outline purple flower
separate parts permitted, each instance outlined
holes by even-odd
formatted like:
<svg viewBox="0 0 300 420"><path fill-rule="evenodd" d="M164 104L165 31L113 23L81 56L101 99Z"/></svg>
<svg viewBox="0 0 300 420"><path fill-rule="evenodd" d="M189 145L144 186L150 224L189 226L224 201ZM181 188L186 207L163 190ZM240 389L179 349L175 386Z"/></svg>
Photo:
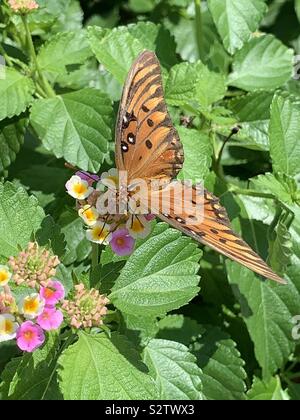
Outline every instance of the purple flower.
<svg viewBox="0 0 300 420"><path fill-rule="evenodd" d="M128 230L125 228L121 228L112 233L112 238L110 244L112 249L117 255L122 256L130 255L134 249L135 241L129 234Z"/></svg>
<svg viewBox="0 0 300 420"><path fill-rule="evenodd" d="M46 307L41 315L37 318L37 322L38 324L42 329L47 331L56 330L60 327L63 321L63 316L62 312L53 307Z"/></svg>
<svg viewBox="0 0 300 420"><path fill-rule="evenodd" d="M43 331L40 326L36 325L31 321L26 321L21 325L17 331L17 335L16 335L18 347L23 351L29 352L33 352L35 350L43 344L45 340L45 336Z"/></svg>
<svg viewBox="0 0 300 420"><path fill-rule="evenodd" d="M59 301L63 299L65 295L65 291L63 286L59 281L55 280L52 280L48 281L45 287L41 287L40 291L40 295L48 306L52 306L56 305Z"/></svg>
<svg viewBox="0 0 300 420"><path fill-rule="evenodd" d="M91 187L94 182L98 182L100 179L100 177L98 175L89 173L90 172L82 171L77 171L75 175L79 176L82 180L87 181Z"/></svg>
<svg viewBox="0 0 300 420"><path fill-rule="evenodd" d="M155 219L156 217L156 215L152 214L147 214L144 216L147 221L151 221Z"/></svg>

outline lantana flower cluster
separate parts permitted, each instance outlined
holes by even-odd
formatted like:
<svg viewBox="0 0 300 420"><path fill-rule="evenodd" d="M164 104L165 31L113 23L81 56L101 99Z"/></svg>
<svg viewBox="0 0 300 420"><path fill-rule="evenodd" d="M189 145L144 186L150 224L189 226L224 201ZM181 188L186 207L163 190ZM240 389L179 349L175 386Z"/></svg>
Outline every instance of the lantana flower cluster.
<svg viewBox="0 0 300 420"><path fill-rule="evenodd" d="M28 352L32 352L42 345L45 340L45 331L49 331L59 329L63 321L63 312L57 307L64 298L65 292L63 285L59 281L55 279L56 268L59 263L59 259L50 253L47 249L40 247L35 243L29 243L27 249L21 252L15 257L11 257L6 265L0 265L0 342L9 341L15 339L18 347L22 350ZM19 286L23 286L32 290L17 300L12 290Z"/></svg>
<svg viewBox="0 0 300 420"><path fill-rule="evenodd" d="M107 308L106 306L109 302L108 298L95 289L87 290L84 285L81 283L75 286L75 293L72 300L64 300L62 306L69 324L75 329L84 328L100 327L103 323L103 318L107 312Z"/></svg>
<svg viewBox="0 0 300 420"><path fill-rule="evenodd" d="M35 10L39 8L39 4L34 0L8 0L8 3L10 7L14 12L23 14L28 13Z"/></svg>
<svg viewBox="0 0 300 420"><path fill-rule="evenodd" d="M145 238L150 232L150 222L155 216L151 214L139 215L129 214L103 214L102 207L103 202L102 198L108 189L112 189L117 190L119 185L118 169L113 168L99 176L82 171L77 172L66 182L66 189L69 195L76 199L77 207L79 216L84 222L86 226L86 236L89 241L100 244L109 245L114 253L120 256L130 255L134 248L136 239L141 238Z"/></svg>

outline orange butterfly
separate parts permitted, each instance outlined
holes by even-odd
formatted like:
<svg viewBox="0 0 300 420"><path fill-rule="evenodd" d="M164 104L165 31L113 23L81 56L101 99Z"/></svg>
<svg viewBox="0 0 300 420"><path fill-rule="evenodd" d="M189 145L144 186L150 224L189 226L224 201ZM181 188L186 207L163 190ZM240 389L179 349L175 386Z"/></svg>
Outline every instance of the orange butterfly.
<svg viewBox="0 0 300 420"><path fill-rule="evenodd" d="M128 181L139 178L149 182L154 179L160 180L166 185L174 179L183 166L184 158L183 148L177 132L172 123L164 99L160 67L157 57L153 52L147 51L141 53L131 67L124 87L117 120L116 131L116 166L119 171L127 171ZM270 269L265 262L236 234L232 231L226 210L219 204L219 199L205 189L199 204L199 190L194 186L188 186L179 181L175 181L175 187L172 191L171 202L176 203L176 191L183 188L189 197L189 202L185 202L184 212L177 214L174 204L167 214L159 214L159 218L183 232L199 242L208 246L247 267L257 273L281 283L287 283ZM198 197L197 205L201 205L204 210L204 217L202 222L188 223L186 222L196 202ZM164 202L164 188L152 193L160 195L160 202Z"/></svg>

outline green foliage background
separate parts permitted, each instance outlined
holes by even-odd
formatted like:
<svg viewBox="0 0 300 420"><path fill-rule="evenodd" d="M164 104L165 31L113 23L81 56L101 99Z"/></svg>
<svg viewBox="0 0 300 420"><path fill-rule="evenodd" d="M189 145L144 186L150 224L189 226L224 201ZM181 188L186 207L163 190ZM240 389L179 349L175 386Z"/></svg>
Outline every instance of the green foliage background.
<svg viewBox="0 0 300 420"><path fill-rule="evenodd" d="M70 342L62 335L50 334L47 344L32 355L20 355L12 344L0 344L0 399L251 399L283 400L300 398L299 343L292 335L293 317L300 314L300 191L300 93L297 55L300 51L300 0L150 0L108 1L38 0L41 9L29 16L25 27L20 16L12 15L5 1L0 2L0 54L6 59L5 76L0 81L0 263L15 254L34 237L43 245L50 245L61 260L59 276L69 291L78 280L108 293L113 310L110 321L111 335L82 332ZM72 173L64 167L64 161L96 173L113 165L114 127L122 86L133 59L145 48L155 51L162 65L167 104L184 146L186 159L180 178L204 179L206 187L222 198L235 228L289 284L282 286L263 280L248 270L195 243L162 223L153 223L152 236L138 244L135 253L127 259L115 258L108 249L102 253L100 265L89 275L91 249L64 185ZM224 141L238 124L242 129L224 145Z"/></svg>

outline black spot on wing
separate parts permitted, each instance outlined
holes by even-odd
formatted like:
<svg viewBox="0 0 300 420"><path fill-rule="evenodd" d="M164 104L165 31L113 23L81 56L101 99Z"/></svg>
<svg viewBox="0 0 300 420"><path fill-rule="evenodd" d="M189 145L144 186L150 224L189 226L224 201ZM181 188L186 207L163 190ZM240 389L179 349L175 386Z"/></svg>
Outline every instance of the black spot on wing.
<svg viewBox="0 0 300 420"><path fill-rule="evenodd" d="M148 139L147 138L145 145L146 143L146 147L150 150L153 146L152 142Z"/></svg>

